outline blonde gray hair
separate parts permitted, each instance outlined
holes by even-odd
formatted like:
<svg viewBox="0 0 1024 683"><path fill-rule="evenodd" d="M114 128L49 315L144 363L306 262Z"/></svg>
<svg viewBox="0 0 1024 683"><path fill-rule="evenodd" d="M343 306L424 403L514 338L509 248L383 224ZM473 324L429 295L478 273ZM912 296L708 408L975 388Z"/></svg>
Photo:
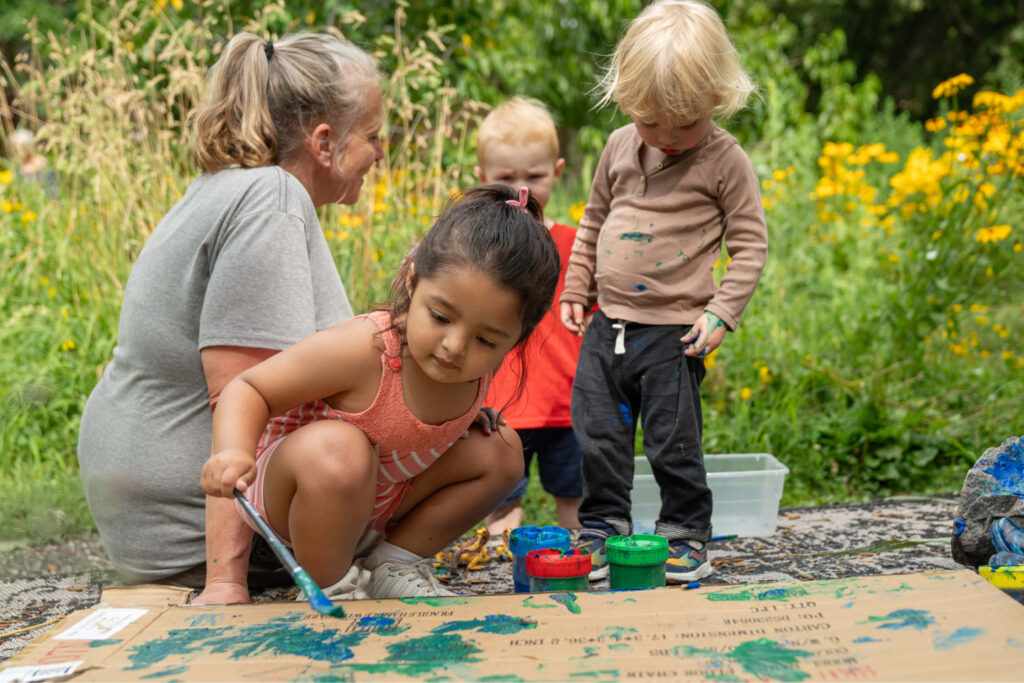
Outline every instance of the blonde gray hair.
<svg viewBox="0 0 1024 683"><path fill-rule="evenodd" d="M213 172L229 166L256 167L271 165L290 159L313 128L323 122L330 123L341 148L364 110L367 88L379 82L380 76L375 60L359 47L328 34L297 34L274 42L272 46L253 34L241 33L232 38L208 75L209 99L193 113L193 152L203 171Z"/></svg>
<svg viewBox="0 0 1024 683"><path fill-rule="evenodd" d="M521 96L514 96L493 109L483 120L478 130L476 146L477 154L477 163L482 166L485 162L486 147L493 142L501 142L509 144L521 144L544 140L550 143L552 163L556 161L559 155L559 144L555 123L547 107L539 100Z"/></svg>
<svg viewBox="0 0 1024 683"><path fill-rule="evenodd" d="M658 0L646 8L633 20L616 48L609 65L596 89L602 95L598 107L615 102L622 111L635 119L648 120L664 114L678 125L688 124L711 111L715 117L728 117L745 107L748 98L757 88L741 66L739 56L718 13L706 3L695 0Z"/></svg>

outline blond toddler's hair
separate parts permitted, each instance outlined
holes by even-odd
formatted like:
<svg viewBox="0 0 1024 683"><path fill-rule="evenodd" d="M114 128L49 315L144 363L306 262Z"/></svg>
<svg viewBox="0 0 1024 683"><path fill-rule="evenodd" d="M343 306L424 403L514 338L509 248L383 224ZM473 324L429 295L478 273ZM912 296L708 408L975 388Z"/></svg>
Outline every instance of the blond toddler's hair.
<svg viewBox="0 0 1024 683"><path fill-rule="evenodd" d="M631 22L597 88L602 95L599 106L615 102L623 112L635 119L649 120L664 114L678 125L686 125L711 111L717 117L728 117L745 107L748 98L757 88L742 68L739 56L717 12L707 4L694 0L658 0L647 7Z"/></svg>
<svg viewBox="0 0 1024 683"><path fill-rule="evenodd" d="M483 166L488 145L494 142L502 142L508 144L519 144L545 140L549 142L551 150L551 158L553 162L559 158L559 145L555 123L546 106L538 100L521 96L515 96L495 107L484 119L478 131L476 144L478 165Z"/></svg>

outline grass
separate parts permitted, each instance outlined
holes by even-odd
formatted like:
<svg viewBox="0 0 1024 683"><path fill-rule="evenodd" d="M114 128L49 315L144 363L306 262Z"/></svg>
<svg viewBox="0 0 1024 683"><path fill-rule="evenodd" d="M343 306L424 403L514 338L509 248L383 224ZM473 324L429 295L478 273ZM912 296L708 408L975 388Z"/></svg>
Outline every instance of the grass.
<svg viewBox="0 0 1024 683"><path fill-rule="evenodd" d="M703 390L706 452L771 452L790 468L782 504L793 505L958 491L967 470L984 449L1024 432L1024 360L1019 342L1024 330L1018 307L1024 291L1021 95L992 95L959 107L953 91L943 123L898 121L878 115L876 145L820 145L810 129L789 130L748 148L762 178L770 236L769 262L740 327L711 359ZM113 350L124 281L148 233L195 175L183 143L184 114L201 92L202 68L195 57L216 42L202 25L155 28L144 46L129 47L132 26L112 24L90 40L67 40L48 60L18 65L21 91L13 106L41 138L53 178L22 178L10 160L0 160L0 407L0 539L43 540L81 534L92 527L78 478L75 445L81 408ZM399 65L386 82L387 161L364 185L364 196L356 207L325 207L320 218L356 311L383 300L394 268L452 192L471 182L473 128L484 108L436 79L438 51L430 40L404 41L398 30L388 45ZM548 214L571 225L587 195L588 180L572 168L556 188ZM537 525L554 521L554 506L533 476L525 503L526 520ZM144 54L162 54L161 68L176 78L139 79ZM724 253L716 272L720 278L729 266ZM416 92L427 89L434 95L427 103Z"/></svg>

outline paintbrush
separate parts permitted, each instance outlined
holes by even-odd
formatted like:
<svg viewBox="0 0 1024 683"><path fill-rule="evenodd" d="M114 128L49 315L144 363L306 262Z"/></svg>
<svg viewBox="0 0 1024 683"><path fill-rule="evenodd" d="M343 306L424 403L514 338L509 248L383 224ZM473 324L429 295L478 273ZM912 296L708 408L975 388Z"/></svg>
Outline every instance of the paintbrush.
<svg viewBox="0 0 1024 683"><path fill-rule="evenodd" d="M278 536L263 519L241 491L234 489L234 495L263 536L265 537L274 553L284 566L290 571L297 586L302 589L312 607L317 611L328 616L342 618L346 616L342 606L333 604L294 557Z"/></svg>

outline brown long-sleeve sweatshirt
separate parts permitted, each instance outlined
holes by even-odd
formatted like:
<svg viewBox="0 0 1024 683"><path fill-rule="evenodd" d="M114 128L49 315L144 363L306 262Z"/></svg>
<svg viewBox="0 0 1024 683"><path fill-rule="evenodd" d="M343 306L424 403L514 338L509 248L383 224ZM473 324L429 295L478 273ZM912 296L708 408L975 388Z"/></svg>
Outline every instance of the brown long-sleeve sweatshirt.
<svg viewBox="0 0 1024 683"><path fill-rule="evenodd" d="M595 282L598 305L609 318L649 324L693 324L704 310L716 314L730 330L735 328L760 279L767 253L767 233L758 180L751 161L732 135L712 123L707 135L696 146L679 155L667 158L662 165L645 175L640 159L644 144L632 123L611 133L596 171L588 203L575 239L560 301L592 306ZM723 238L731 261L719 288L715 285L712 268L719 255Z"/></svg>

